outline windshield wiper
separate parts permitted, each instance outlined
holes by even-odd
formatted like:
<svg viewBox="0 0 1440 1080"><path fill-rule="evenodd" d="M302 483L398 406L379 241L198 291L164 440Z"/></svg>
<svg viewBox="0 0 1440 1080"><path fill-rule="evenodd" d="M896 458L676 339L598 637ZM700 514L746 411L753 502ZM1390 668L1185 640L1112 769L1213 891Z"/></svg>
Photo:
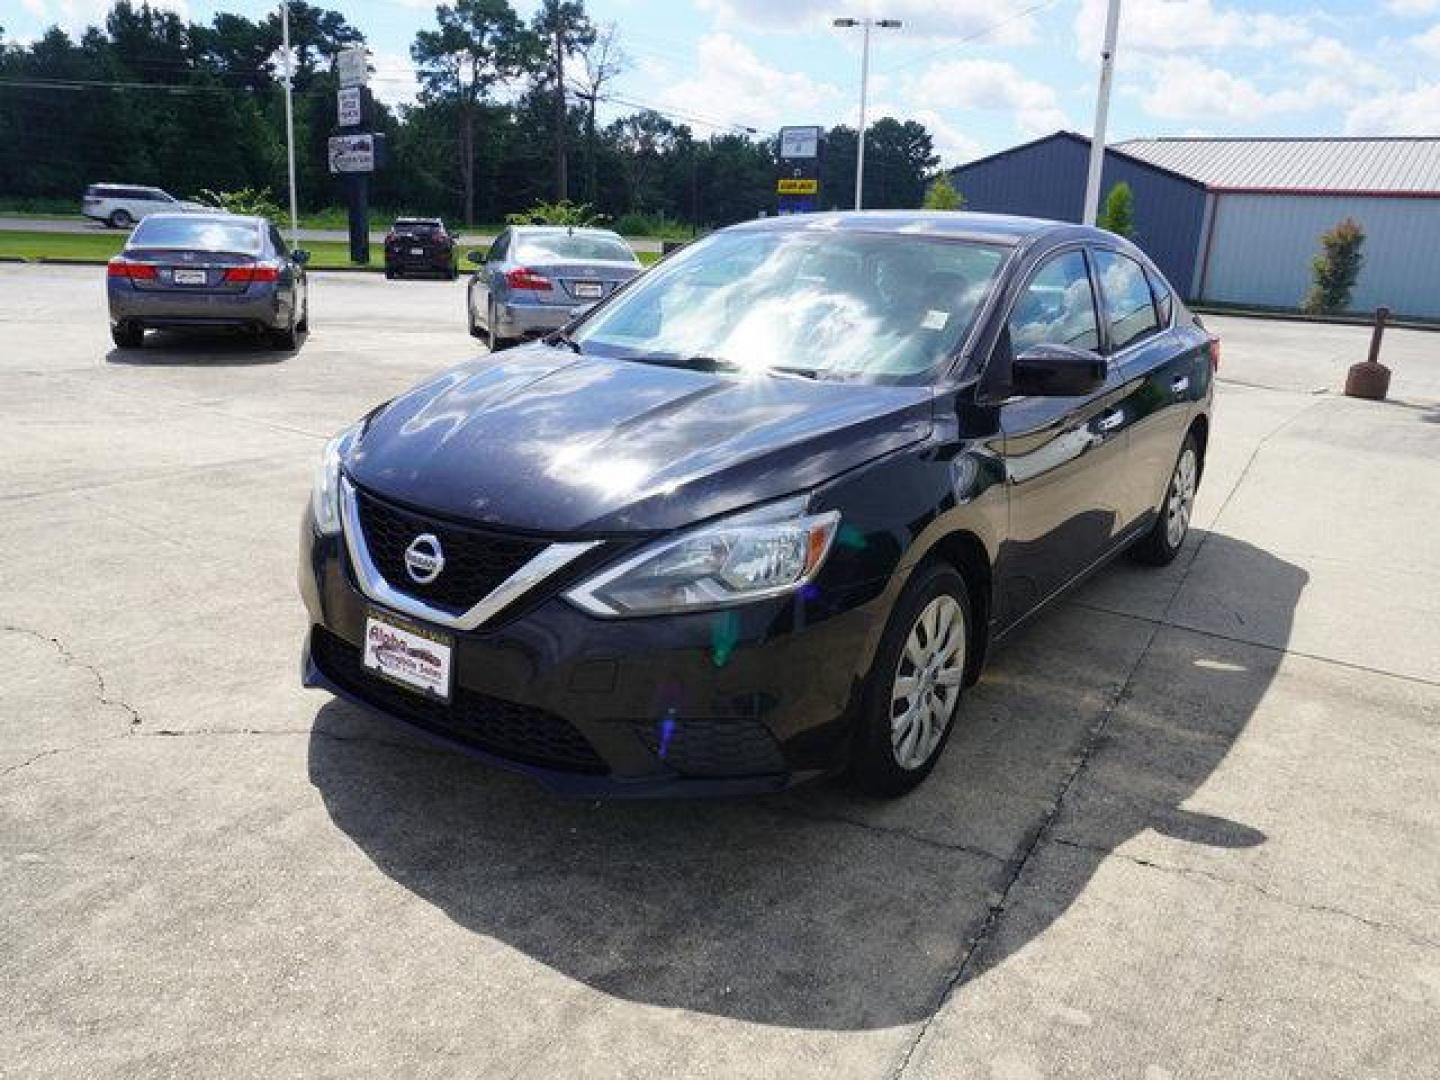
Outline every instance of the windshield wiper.
<svg viewBox="0 0 1440 1080"><path fill-rule="evenodd" d="M567 347L576 354L583 355L583 350L579 342L574 339L564 330L558 330L548 335L543 339L545 343L550 345Z"/></svg>
<svg viewBox="0 0 1440 1080"><path fill-rule="evenodd" d="M686 357L659 355L631 354L617 357L618 359L661 366L667 366L709 372L752 373L796 376L817 380L820 374L812 369L777 365L745 367L717 356L695 355Z"/></svg>

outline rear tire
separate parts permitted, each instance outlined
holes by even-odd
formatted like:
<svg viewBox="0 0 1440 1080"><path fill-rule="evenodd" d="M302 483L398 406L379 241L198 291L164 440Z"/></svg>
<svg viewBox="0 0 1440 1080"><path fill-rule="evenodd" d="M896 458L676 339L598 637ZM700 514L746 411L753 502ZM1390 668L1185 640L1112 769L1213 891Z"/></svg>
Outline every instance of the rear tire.
<svg viewBox="0 0 1440 1080"><path fill-rule="evenodd" d="M513 343L510 339L501 337L498 332L498 321L495 307L492 302L487 308L487 339L491 353L502 351Z"/></svg>
<svg viewBox="0 0 1440 1080"><path fill-rule="evenodd" d="M1135 543L1129 552L1135 561L1152 566L1166 566L1178 556L1188 532L1200 470L1200 460L1197 440L1192 432L1186 435L1166 489L1155 523L1148 532Z"/></svg>
<svg viewBox="0 0 1440 1080"><path fill-rule="evenodd" d="M466 306L466 311L468 331L472 338L482 339L484 335L475 317L475 313L473 307L473 298L472 291L467 289Z"/></svg>
<svg viewBox="0 0 1440 1080"><path fill-rule="evenodd" d="M292 316L292 321L288 328L271 332L270 340L273 347L278 350L292 352L298 349L300 336L298 325Z"/></svg>
<svg viewBox="0 0 1440 1080"><path fill-rule="evenodd" d="M137 348L142 347L144 339L144 330L141 325L129 322L111 324L112 340L117 347L124 348Z"/></svg>
<svg viewBox="0 0 1440 1080"><path fill-rule="evenodd" d="M929 775L950 737L959 709L973 637L972 609L965 579L949 565L937 563L920 571L903 591L892 612L862 694L861 710L851 754L849 781L862 792L879 797L896 797L913 789Z"/></svg>
<svg viewBox="0 0 1440 1080"><path fill-rule="evenodd" d="M395 280L398 275L396 271L386 266L384 273L386 280Z"/></svg>
<svg viewBox="0 0 1440 1080"><path fill-rule="evenodd" d="M114 210L106 221L111 228L122 229L131 227L134 223L134 218L128 211L121 209Z"/></svg>

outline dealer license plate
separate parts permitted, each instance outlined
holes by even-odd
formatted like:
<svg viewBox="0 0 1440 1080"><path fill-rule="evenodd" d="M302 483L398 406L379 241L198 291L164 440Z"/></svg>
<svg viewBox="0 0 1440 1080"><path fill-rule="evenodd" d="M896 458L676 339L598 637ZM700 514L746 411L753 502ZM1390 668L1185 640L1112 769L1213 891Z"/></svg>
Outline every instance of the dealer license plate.
<svg viewBox="0 0 1440 1080"><path fill-rule="evenodd" d="M182 269L178 268L173 271L173 279L176 284L185 285L203 285L207 283L207 272L202 269Z"/></svg>
<svg viewBox="0 0 1440 1080"><path fill-rule="evenodd" d="M595 282L577 282L574 287L574 291L577 298L598 298L602 296L603 290L601 283Z"/></svg>
<svg viewBox="0 0 1440 1080"><path fill-rule="evenodd" d="M439 701L448 702L451 696L452 641L449 636L416 623L372 609L367 617L363 655L363 663L366 669L385 679Z"/></svg>
<svg viewBox="0 0 1440 1080"><path fill-rule="evenodd" d="M409 249L409 254L416 256L420 256L424 254L424 249L417 247L413 247Z"/></svg>

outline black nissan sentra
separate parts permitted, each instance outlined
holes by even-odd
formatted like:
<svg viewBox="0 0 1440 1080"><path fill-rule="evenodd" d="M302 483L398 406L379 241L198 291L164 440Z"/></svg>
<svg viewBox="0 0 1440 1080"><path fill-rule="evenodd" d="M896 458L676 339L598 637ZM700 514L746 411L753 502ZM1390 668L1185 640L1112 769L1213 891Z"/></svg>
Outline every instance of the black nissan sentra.
<svg viewBox="0 0 1440 1080"><path fill-rule="evenodd" d="M312 624L303 663L305 681L369 705L439 740L572 793L654 795L773 790L821 774L843 773L863 791L894 796L922 781L942 751L989 649L1049 600L1121 551L1153 565L1172 561L1183 543L1204 463L1218 346L1140 250L1114 235L1074 225L976 214L895 213L796 216L727 228L679 252L549 338L454 367L379 407L326 446L302 530L300 585Z"/></svg>

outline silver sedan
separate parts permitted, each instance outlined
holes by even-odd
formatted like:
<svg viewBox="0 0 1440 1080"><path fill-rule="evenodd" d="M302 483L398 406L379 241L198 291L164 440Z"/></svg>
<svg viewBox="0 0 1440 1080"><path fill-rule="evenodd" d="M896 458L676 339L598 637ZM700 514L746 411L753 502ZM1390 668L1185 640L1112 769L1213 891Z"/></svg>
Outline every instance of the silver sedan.
<svg viewBox="0 0 1440 1080"><path fill-rule="evenodd" d="M472 251L466 258L478 265L467 288L467 316L471 335L488 338L493 352L522 338L555 331L639 273L642 267L630 246L617 234L609 230L576 227L514 226L501 233L484 256Z"/></svg>

